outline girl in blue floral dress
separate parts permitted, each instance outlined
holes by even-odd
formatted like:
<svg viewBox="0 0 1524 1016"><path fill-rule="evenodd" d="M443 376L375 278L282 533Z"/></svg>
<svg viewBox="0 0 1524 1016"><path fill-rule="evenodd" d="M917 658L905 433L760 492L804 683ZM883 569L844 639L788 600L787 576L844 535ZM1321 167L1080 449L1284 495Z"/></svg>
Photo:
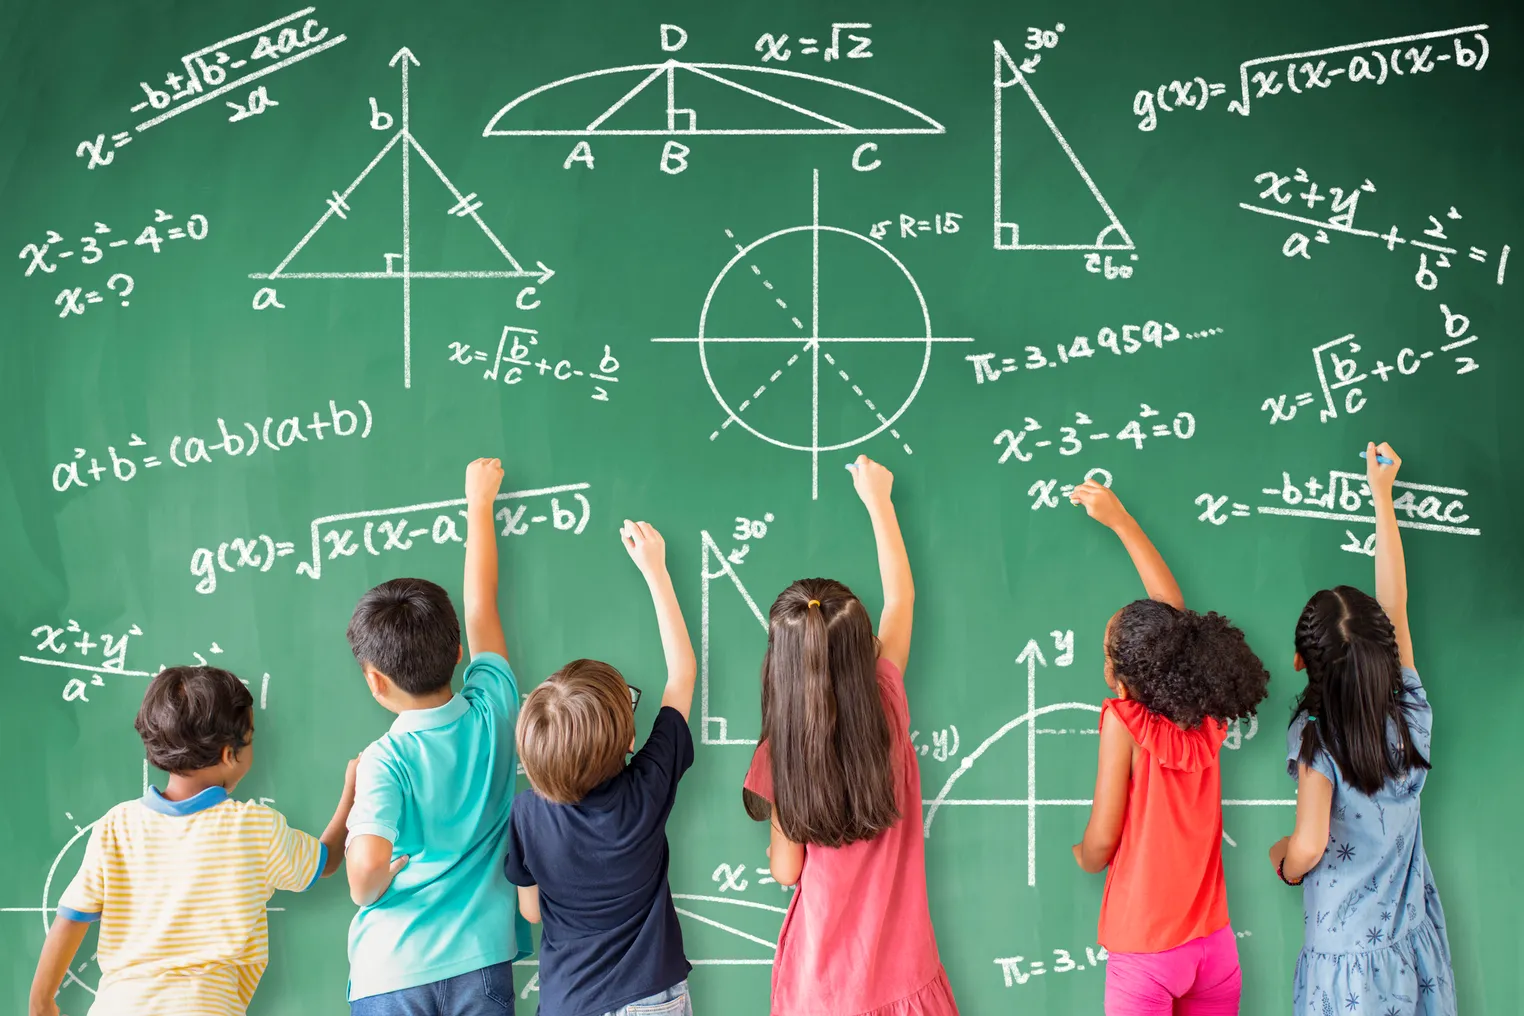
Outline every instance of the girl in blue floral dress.
<svg viewBox="0 0 1524 1016"><path fill-rule="evenodd" d="M1288 769L1298 782L1296 830L1271 847L1270 857L1283 881L1304 887L1304 943L1294 977L1295 1016L1456 1016L1455 986L1442 908L1423 845L1419 801L1430 765L1432 710L1415 669L1407 615L1405 566L1391 493L1400 460L1386 443L1367 446L1367 477L1376 517L1376 600L1348 585L1318 592L1308 603L1297 625L1295 666L1309 677L1288 732Z"/></svg>

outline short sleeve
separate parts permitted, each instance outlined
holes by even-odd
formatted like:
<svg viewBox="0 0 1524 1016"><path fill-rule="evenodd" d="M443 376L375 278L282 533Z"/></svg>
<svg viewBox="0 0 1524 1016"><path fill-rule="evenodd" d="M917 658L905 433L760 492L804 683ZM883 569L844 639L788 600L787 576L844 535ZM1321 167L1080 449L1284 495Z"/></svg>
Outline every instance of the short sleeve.
<svg viewBox="0 0 1524 1016"><path fill-rule="evenodd" d="M1403 667L1401 673L1403 688L1400 699L1412 744L1426 761L1431 761L1431 750L1433 711L1418 673L1413 668Z"/></svg>
<svg viewBox="0 0 1524 1016"><path fill-rule="evenodd" d="M402 790L394 774L383 758L381 751L373 744L362 755L356 771L355 799L348 819L346 845L357 835L372 835L396 845L403 806Z"/></svg>
<svg viewBox="0 0 1524 1016"><path fill-rule="evenodd" d="M106 821L104 818L91 829L81 866L60 897L57 912L59 916L72 921L87 923L99 920L104 907L105 883L104 845Z"/></svg>
<svg viewBox="0 0 1524 1016"><path fill-rule="evenodd" d="M266 880L271 889L300 892L310 889L320 877L326 865L327 846L305 832L291 828L284 816L272 810L271 836L266 861Z"/></svg>
<svg viewBox="0 0 1524 1016"><path fill-rule="evenodd" d="M520 704L519 693L514 675L506 659L498 654L484 651L473 656L465 671L463 694L468 699L483 698L510 720L510 728L518 713Z"/></svg>
<svg viewBox="0 0 1524 1016"><path fill-rule="evenodd" d="M903 674L895 664L887 659L880 657L876 664L876 674L887 709L897 722L909 729L909 709Z"/></svg>
<svg viewBox="0 0 1524 1016"><path fill-rule="evenodd" d="M640 785L655 797L669 805L675 798L678 781L694 761L694 745L688 724L680 712L669 706L663 706L657 716L646 742L630 761L628 770Z"/></svg>
<svg viewBox="0 0 1524 1016"><path fill-rule="evenodd" d="M524 839L522 825L526 816L526 801L527 793L521 793L515 801L511 809L508 852L504 860L504 875L513 885L526 887L537 885L537 880L530 870L529 861L524 848Z"/></svg>
<svg viewBox="0 0 1524 1016"><path fill-rule="evenodd" d="M1287 773L1294 779L1298 778L1301 759L1301 748L1304 730L1310 719L1306 712L1301 712L1296 717L1287 732ZM1316 753L1310 767L1337 785L1337 768L1328 752L1320 747Z"/></svg>
<svg viewBox="0 0 1524 1016"><path fill-rule="evenodd" d="M764 740L758 746L754 754L743 784L744 789L772 803L774 799L774 792L771 769L770 754L770 744Z"/></svg>

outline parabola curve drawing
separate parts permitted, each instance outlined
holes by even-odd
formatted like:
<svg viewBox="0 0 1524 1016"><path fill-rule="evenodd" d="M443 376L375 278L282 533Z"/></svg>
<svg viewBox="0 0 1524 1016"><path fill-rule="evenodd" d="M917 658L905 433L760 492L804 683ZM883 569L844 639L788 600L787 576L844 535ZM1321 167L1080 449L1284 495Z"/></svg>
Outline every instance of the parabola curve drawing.
<svg viewBox="0 0 1524 1016"><path fill-rule="evenodd" d="M608 136L829 135L914 135L945 134L945 127L935 119L902 102L860 86L820 76L780 68L723 63L700 63L669 59L662 62L614 67L568 76L523 93L499 109L482 132L484 137L521 136ZM598 116L584 126L572 128L514 128L501 125L505 117L537 97L565 85L594 78L644 75ZM699 127L699 110L681 107L679 81L688 76L701 78L797 113L819 126L779 127ZM770 76L804 81L870 98L912 118L909 126L856 125L816 111L732 79L743 74ZM665 127L604 127L606 122L639 95L664 77L667 96Z"/></svg>

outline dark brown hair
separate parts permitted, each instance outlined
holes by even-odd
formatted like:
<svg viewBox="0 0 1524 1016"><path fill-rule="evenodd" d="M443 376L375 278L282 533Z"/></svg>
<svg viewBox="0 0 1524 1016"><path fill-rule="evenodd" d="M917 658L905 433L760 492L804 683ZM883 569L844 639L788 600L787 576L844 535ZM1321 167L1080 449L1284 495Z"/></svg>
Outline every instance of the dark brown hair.
<svg viewBox="0 0 1524 1016"><path fill-rule="evenodd" d="M775 805L780 829L793 842L834 847L872 838L892 826L900 817L895 794L891 735L876 676L878 646L864 605L845 585L828 579L804 579L788 587L772 605L761 692L762 741L769 746L774 806L751 793L742 794L750 817L767 821Z"/></svg>
<svg viewBox="0 0 1524 1016"><path fill-rule="evenodd" d="M601 661L578 659L556 672L527 697L519 717L516 736L518 751L532 788L542 797L555 803L574 804L597 786L621 772L634 735L634 713L627 684L618 669Z"/></svg>
<svg viewBox="0 0 1524 1016"><path fill-rule="evenodd" d="M253 696L238 678L226 670L203 666L183 666L164 669L150 681L134 725L143 741L150 764L169 773L185 773L214 766L221 761L224 747L232 748L235 756L251 742Z"/></svg>
<svg viewBox="0 0 1524 1016"><path fill-rule="evenodd" d="M447 592L435 583L419 578L399 578L380 584L364 594L355 609L346 633L356 660L382 673L402 692L416 696L431 693L449 685L460 654L461 639L459 621Z"/></svg>
<svg viewBox="0 0 1524 1016"><path fill-rule="evenodd" d="M1374 795L1389 778L1397 779L1413 768L1431 768L1412 740L1402 699L1403 680L1393 624L1377 600L1355 587L1341 586L1316 593L1305 606L1295 630L1295 646L1306 668L1307 685L1293 707L1293 719L1305 711L1309 717L1303 728L1299 761L1311 766L1319 750L1327 751L1346 780L1365 795ZM1389 746L1388 730L1395 729L1396 747Z"/></svg>
<svg viewBox="0 0 1524 1016"><path fill-rule="evenodd" d="M1259 702L1266 698L1270 674L1248 644L1242 631L1223 615L1182 610L1160 600L1141 599L1122 607L1109 625L1105 647L1115 675L1120 678L1132 698L1186 730L1193 729L1209 716L1222 722L1253 715Z"/></svg>

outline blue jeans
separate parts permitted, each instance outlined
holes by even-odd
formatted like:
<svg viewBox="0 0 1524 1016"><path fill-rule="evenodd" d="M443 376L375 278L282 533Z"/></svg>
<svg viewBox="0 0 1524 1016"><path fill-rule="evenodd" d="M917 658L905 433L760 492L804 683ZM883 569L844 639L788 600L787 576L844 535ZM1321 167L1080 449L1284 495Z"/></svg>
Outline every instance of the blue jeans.
<svg viewBox="0 0 1524 1016"><path fill-rule="evenodd" d="M685 980L664 991L630 1003L604 1016L694 1016L688 992L687 982Z"/></svg>
<svg viewBox="0 0 1524 1016"><path fill-rule="evenodd" d="M515 996L511 963L504 962L444 980L354 1000L350 1004L352 1016L506 1016L513 1016Z"/></svg>

